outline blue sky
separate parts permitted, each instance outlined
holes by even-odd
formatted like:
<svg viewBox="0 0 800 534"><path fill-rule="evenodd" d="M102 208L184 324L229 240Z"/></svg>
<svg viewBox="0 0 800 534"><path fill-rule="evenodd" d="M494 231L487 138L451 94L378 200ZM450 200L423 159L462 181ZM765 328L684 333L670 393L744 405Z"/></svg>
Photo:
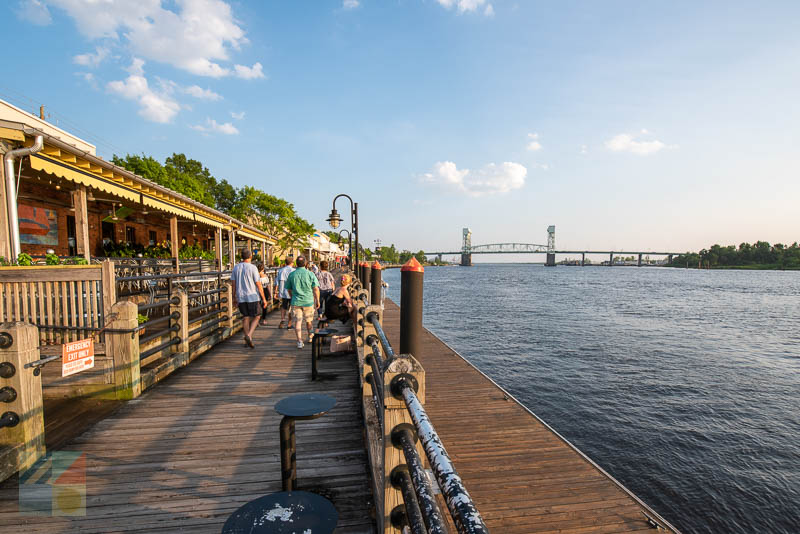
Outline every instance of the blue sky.
<svg viewBox="0 0 800 534"><path fill-rule="evenodd" d="M339 0L307 2L192 0L91 1L87 0L13 1L0 25L8 47L7 75L0 83L0 97L31 111L44 103L52 121L98 145L99 155L143 152L161 159L181 151L207 165L214 175L238 185L251 184L292 201L302 215L323 228L333 195L346 191L359 202L363 242L377 239L408 249L458 248L462 226L472 227L474 244L508 241L546 243L546 226L556 224L558 248L697 250L713 243L732 244L760 239L788 243L798 240L800 82L800 2L672 1Z"/></svg>

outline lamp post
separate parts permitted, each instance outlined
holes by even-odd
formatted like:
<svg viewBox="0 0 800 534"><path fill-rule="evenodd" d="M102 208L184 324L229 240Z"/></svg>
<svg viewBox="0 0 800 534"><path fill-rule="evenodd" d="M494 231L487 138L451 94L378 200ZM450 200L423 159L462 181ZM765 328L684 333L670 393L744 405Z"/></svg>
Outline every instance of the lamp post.
<svg viewBox="0 0 800 534"><path fill-rule="evenodd" d="M347 233L348 249L348 254L350 263L352 264L352 236L350 231L346 229L339 230L339 236L340 242L339 240L340 247L344 242L344 237L341 233Z"/></svg>
<svg viewBox="0 0 800 534"><path fill-rule="evenodd" d="M342 221L342 219L335 207L336 200L341 197L345 197L350 201L351 207L351 230L350 234L354 241L355 247L355 263L357 264L359 260L359 248L358 225L358 204L353 202L352 198L346 194L340 194L333 198L332 210L327 220L332 228L336 230ZM353 269L353 248L351 245L350 250L350 268Z"/></svg>

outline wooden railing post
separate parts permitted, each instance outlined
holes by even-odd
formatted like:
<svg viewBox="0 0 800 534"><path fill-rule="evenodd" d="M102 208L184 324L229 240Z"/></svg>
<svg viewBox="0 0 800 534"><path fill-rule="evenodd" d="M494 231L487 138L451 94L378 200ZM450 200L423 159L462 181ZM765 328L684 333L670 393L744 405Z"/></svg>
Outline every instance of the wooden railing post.
<svg viewBox="0 0 800 534"><path fill-rule="evenodd" d="M106 350L108 355L113 361L115 390L117 400L125 400L135 398L141 395L140 365L139 350L139 334L127 332L106 332ZM138 325L138 309L135 303L127 301L122 301L113 305L111 311L113 319L109 325L109 329L134 330Z"/></svg>
<svg viewBox="0 0 800 534"><path fill-rule="evenodd" d="M173 299L177 300L177 303L170 303L170 314L177 312L180 317L176 320L172 319L171 324L177 324L180 330L171 333L171 338L180 338L181 341L172 346L172 353L187 354L184 365L189 363L189 326L188 297L185 291L178 289L173 294Z"/></svg>
<svg viewBox="0 0 800 534"><path fill-rule="evenodd" d="M226 303L228 310L227 315L228 319L224 324L229 330L229 335L233 335L234 331L234 313L236 310L233 305L234 300L233 299L234 296L232 284L230 283L226 283L226 289L225 294L227 298L227 303Z"/></svg>
<svg viewBox="0 0 800 534"><path fill-rule="evenodd" d="M375 328L371 322L367 320L367 316L373 312L377 314L378 318L378 322L382 325L383 315L383 311L380 306L372 306L372 305L364 307L364 314L358 319L363 322L363 327L359 333L364 352L365 361L365 365L363 366L364 380L363 396L372 398L372 388L366 377L372 372L372 368L369 364L367 359L375 356L371 346L367 346L366 339L371 335L378 337Z"/></svg>
<svg viewBox="0 0 800 534"><path fill-rule="evenodd" d="M4 480L16 473L30 468L45 452L44 427L41 376L35 376L31 368L25 369L24 365L39 359L39 337L38 330L35 326L21 322L0 324L0 392L7 401L0 403L0 416L9 426L0 429L0 481Z"/></svg>
<svg viewBox="0 0 800 534"><path fill-rule="evenodd" d="M114 264L111 260L104 260L102 264L101 271L102 296L103 316L106 322L108 321L112 306L116 303L116 276Z"/></svg>
<svg viewBox="0 0 800 534"><path fill-rule="evenodd" d="M404 510L404 503L401 491L392 485L392 470L406 464L403 451L392 444L392 431L399 427L409 428L416 437L416 430L403 398L394 396L391 390L393 378L403 375L417 384L417 396L421 403L425 403L425 371L418 361L411 355L401 354L389 366L384 375L384 433L383 437L384 457L384 533L400 534L401 530L394 527L390 519L393 511L397 506ZM420 458L425 459L425 453L418 441L417 450Z"/></svg>

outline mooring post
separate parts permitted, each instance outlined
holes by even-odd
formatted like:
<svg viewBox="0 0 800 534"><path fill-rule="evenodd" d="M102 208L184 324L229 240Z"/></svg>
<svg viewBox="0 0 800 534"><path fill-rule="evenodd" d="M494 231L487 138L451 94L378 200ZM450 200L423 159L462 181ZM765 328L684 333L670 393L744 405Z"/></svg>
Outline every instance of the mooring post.
<svg viewBox="0 0 800 534"><path fill-rule="evenodd" d="M417 358L421 358L422 323L424 267L413 257L401 268L400 348L399 352L403 354L410 354Z"/></svg>
<svg viewBox="0 0 800 534"><path fill-rule="evenodd" d="M638 262L637 266L640 267L642 266L642 253L638 254Z"/></svg>
<svg viewBox="0 0 800 534"><path fill-rule="evenodd" d="M39 337L38 328L32 325L20 322L0 324L0 390L3 394L3 400L0 404L0 481L5 480L17 472L26 470L45 454L44 428L41 375L34 375L33 369L23 366L39 359Z"/></svg>
<svg viewBox="0 0 800 534"><path fill-rule="evenodd" d="M130 301L120 301L113 305L111 311L114 318L110 325L110 330L128 330L124 332L112 332L106 333L106 352L113 360L113 370L116 400L128 400L141 396L139 333L134 331L138 326L138 308L136 304Z"/></svg>
<svg viewBox="0 0 800 534"><path fill-rule="evenodd" d="M610 252L609 262L609 266L613 266L613 252Z"/></svg>
<svg viewBox="0 0 800 534"><path fill-rule="evenodd" d="M401 445L393 438L393 434L405 430L410 431L416 443L417 453L421 459L426 458L425 453L417 438L417 433L411 416L401 395L395 396L392 391L392 384L398 380L405 380L412 384L421 403L425 403L425 371L418 361L410 355L402 354L389 365L384 375L384 389L383 393L384 413L384 533L399 534L403 531L391 521L394 510L396 517L405 510L403 494L396 475L396 470L407 469L406 459Z"/></svg>
<svg viewBox="0 0 800 534"><path fill-rule="evenodd" d="M372 264L371 271L371 289L370 293L371 297L370 304L375 305L381 305L382 287L382 268L379 262L377 260Z"/></svg>
<svg viewBox="0 0 800 534"><path fill-rule="evenodd" d="M582 253L581 266L585 266L585 253Z"/></svg>

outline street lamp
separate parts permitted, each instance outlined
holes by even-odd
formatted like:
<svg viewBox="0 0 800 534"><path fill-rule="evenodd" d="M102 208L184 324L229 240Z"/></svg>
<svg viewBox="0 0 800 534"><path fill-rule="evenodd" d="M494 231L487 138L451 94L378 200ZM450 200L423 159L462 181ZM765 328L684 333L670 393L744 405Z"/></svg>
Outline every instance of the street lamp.
<svg viewBox="0 0 800 534"><path fill-rule="evenodd" d="M346 194L338 194L333 200L331 212L327 220L332 228L334 229L338 228L343 219L340 216L335 207L336 200L341 197L345 197L350 201L351 207L351 230L349 233L355 243L355 263L357 264L359 260L358 217L358 204L353 202L352 198ZM350 251L350 268L353 269L353 248L351 244Z"/></svg>

